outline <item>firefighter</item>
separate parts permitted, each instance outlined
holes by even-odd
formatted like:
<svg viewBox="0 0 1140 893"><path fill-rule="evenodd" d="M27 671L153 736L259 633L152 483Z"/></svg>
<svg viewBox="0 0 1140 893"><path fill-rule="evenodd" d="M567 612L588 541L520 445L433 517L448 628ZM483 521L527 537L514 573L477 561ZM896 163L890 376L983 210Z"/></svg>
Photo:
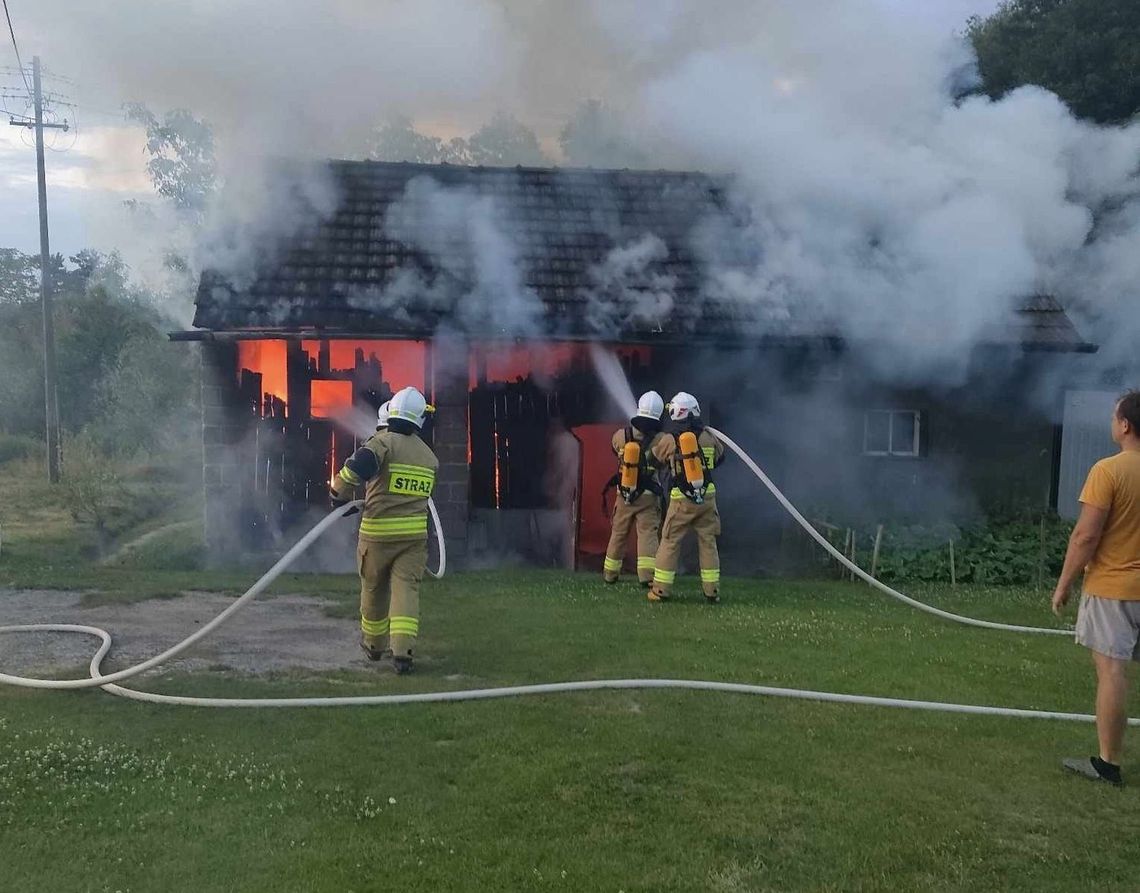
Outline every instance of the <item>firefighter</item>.
<svg viewBox="0 0 1140 893"><path fill-rule="evenodd" d="M375 662L391 655L395 671L401 675L412 671L413 649L419 630L419 590L426 566L428 523L427 501L434 488L438 459L419 436L427 413L435 411L416 388L404 388L389 401L387 428L377 432L349 458L332 483L331 500L334 507L348 503L357 487L365 488L357 556L361 587L361 646L368 658Z"/></svg>
<svg viewBox="0 0 1140 893"><path fill-rule="evenodd" d="M387 430L390 411L390 401L386 401L378 408L377 417L377 424L376 431Z"/></svg>
<svg viewBox="0 0 1140 893"><path fill-rule="evenodd" d="M655 561L653 583L648 595L650 601L658 602L668 600L675 579L681 546L686 534L691 530L697 535L702 589L707 602L719 603L720 564L716 538L721 533L721 524L716 502L716 490L711 471L723 460L725 448L701 423L699 402L691 395L681 391L673 397L667 408L675 430L658 439L654 449L655 456L671 474L672 484L668 508Z"/></svg>
<svg viewBox="0 0 1140 893"><path fill-rule="evenodd" d="M616 486L618 494L612 516L611 534L604 561L604 579L606 583L615 583L620 575L628 537L632 528L636 525L637 545L637 575L642 585L648 587L652 581L662 515L661 506L663 491L657 477L661 466L652 451L662 436L663 399L655 390L641 395L636 415L631 418L629 426L616 431L611 439L612 447L619 460L619 472L607 485L606 490Z"/></svg>

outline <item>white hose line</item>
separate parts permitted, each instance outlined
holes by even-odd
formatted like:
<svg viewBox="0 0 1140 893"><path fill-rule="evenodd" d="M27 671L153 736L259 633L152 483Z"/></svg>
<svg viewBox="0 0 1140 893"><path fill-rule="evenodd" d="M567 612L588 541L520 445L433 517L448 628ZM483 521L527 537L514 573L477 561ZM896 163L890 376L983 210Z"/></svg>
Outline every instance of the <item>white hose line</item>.
<svg viewBox="0 0 1140 893"><path fill-rule="evenodd" d="M600 690L663 689L711 691L838 703L955 713L1084 722L1096 722L1093 715L1049 711L892 698L699 680L651 679L594 680L465 690L367 696L294 698L213 698L167 695L138 691L113 684L141 673L173 658L213 631L266 587L339 518L360 503L355 501L333 511L309 531L268 572L228 608L188 638L159 655L125 670L103 675L100 667L113 642L109 633L99 628L75 624L41 624L0 627L0 633L57 632L88 634L102 640L89 665L91 678L75 680L41 680L0 673L0 683L43 689L70 689L100 687L112 694L137 701L184 706L242 708L368 706L464 701ZM851 564L852 569L869 582L908 603L939 616L973 625L1021 631L1039 630L963 618L922 604L893 591ZM743 451L725 435L713 432L738 453L790 512L810 533L815 531ZM441 528L434 504L430 504L441 552L440 577L444 571L445 559ZM816 539L845 564L849 563L816 533ZM1140 719L1128 719L1129 725L1140 725Z"/></svg>
<svg viewBox="0 0 1140 893"><path fill-rule="evenodd" d="M833 557L849 570L870 585L888 595L917 609L954 622L978 627L1025 633L1072 636L1075 630L1067 629L1024 626L977 619L957 614L928 605L891 588L866 572L836 549L795 507L744 450L729 437L716 429L710 427L706 429L733 450L768 489L788 513Z"/></svg>
<svg viewBox="0 0 1140 893"><path fill-rule="evenodd" d="M93 627L45 624L37 625L0 627L0 633L58 631L83 632L106 638L99 652L92 662L92 678L63 680L43 680L0 673L0 682L17 686L46 689L75 689L95 687L131 678L168 661L186 650L219 627L248 602L266 589L284 570L337 520L362 503L354 500L332 511L311 529L256 582L232 604L190 636L163 652L137 665L103 676L98 674L98 664L110 646L110 637L103 631Z"/></svg>
<svg viewBox="0 0 1140 893"><path fill-rule="evenodd" d="M634 678L535 684L464 690L364 696L269 698L216 698L168 695L137 691L112 684L103 685L103 690L132 700L170 705L221 708L275 708L373 706L467 701L603 690L690 690L806 700L820 702L896 708L952 713L1095 723L1095 716L1086 714L869 696L715 681L675 679ZM85 632L99 637L104 641L91 663L91 674L99 674L99 664L110 645L111 638L105 631L92 627L59 625L53 628L63 631ZM1139 726L1140 720L1129 718L1128 725Z"/></svg>
<svg viewBox="0 0 1140 893"><path fill-rule="evenodd" d="M635 678L564 682L449 691L363 696L265 698L221 698L169 695L138 691L113 684L101 684L102 690L131 700L168 705L219 708L276 708L376 706L467 701L603 690L690 690L807 700L819 702L992 716L1083 722L1095 722L1095 716L1086 714L883 697L702 680ZM32 626L0 628L0 632L66 632L87 634L101 639L100 647L90 662L91 682L98 683L110 677L101 675L100 665L111 645L111 635L98 627L66 624L40 624ZM1128 725L1140 727L1140 719L1129 718Z"/></svg>
<svg viewBox="0 0 1140 893"><path fill-rule="evenodd" d="M438 546L439 558L439 568L434 572L429 569L427 571L428 575L436 579L440 579L444 576L446 568L446 553L445 540L443 535L442 526L434 501L429 496L428 503L428 507L434 526Z"/></svg>

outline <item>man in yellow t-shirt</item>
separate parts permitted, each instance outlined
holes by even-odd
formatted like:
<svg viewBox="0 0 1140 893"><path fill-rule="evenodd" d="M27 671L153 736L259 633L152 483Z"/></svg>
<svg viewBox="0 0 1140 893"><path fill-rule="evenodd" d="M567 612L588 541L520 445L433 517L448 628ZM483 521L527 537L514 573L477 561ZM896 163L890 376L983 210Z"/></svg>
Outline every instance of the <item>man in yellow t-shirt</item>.
<svg viewBox="0 0 1140 893"><path fill-rule="evenodd" d="M1117 402L1112 421L1112 437L1122 451L1093 465L1080 496L1082 510L1071 536L1063 568L1051 604L1058 615L1068 600L1072 586L1083 569L1085 577L1076 626L1076 641L1092 650L1097 676L1096 717L1100 756L1064 760L1064 768L1094 780L1121 785L1120 763L1127 720L1128 665L1140 661L1140 391L1130 391Z"/></svg>

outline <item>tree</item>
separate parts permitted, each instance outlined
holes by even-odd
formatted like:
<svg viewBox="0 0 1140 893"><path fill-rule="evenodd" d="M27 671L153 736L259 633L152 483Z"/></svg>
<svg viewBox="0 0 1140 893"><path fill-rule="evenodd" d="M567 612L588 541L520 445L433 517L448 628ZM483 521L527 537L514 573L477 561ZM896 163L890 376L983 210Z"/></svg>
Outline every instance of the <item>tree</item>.
<svg viewBox="0 0 1140 893"><path fill-rule="evenodd" d="M401 115L395 116L376 129L369 156L376 160L437 164L514 166L519 165L536 166L549 164L534 132L506 113L498 113L486 124L468 138L458 137L446 140L417 131L411 119Z"/></svg>
<svg viewBox="0 0 1140 893"><path fill-rule="evenodd" d="M626 138L626 130L618 116L598 100L588 100L580 105L561 131L559 141L568 163L574 166L613 168L642 168L647 166L647 157Z"/></svg>
<svg viewBox="0 0 1140 893"><path fill-rule="evenodd" d="M39 287L39 258L13 249L0 249L0 432L41 437L44 427L42 314ZM69 270L60 254L49 256L48 275L56 301L57 326L67 316L69 303L78 289L82 292L84 274L77 268Z"/></svg>
<svg viewBox="0 0 1140 893"><path fill-rule="evenodd" d="M989 18L972 17L966 30L976 52L985 92L996 98L1019 86L1035 84L1055 92L1078 116L1102 123L1122 123L1140 113L1140 4L1135 0L1008 0Z"/></svg>
<svg viewBox="0 0 1140 893"><path fill-rule="evenodd" d="M195 118L190 111L183 109L169 110L161 120L142 104L133 103L126 106L127 118L145 127L147 139L147 152L150 156L147 169L156 190L161 195L171 200L179 210L194 213L202 211L216 184L216 165L212 130L205 121Z"/></svg>
<svg viewBox="0 0 1140 893"><path fill-rule="evenodd" d="M466 141L472 164L505 166L509 165L544 166L550 163L542 150L535 133L512 116L500 111Z"/></svg>
<svg viewBox="0 0 1140 893"><path fill-rule="evenodd" d="M151 362L149 373L154 378L171 379L170 387L182 386L194 377L177 363L160 331L164 321L150 295L131 285L128 269L118 255L85 250L67 260L55 254L49 266L55 297L57 342L59 354L58 381L62 425L71 434L108 414L110 393L116 393L123 402L137 399L131 388L120 386L134 381L127 373L126 355L148 340L160 342L169 349L167 362ZM41 312L39 304L37 258L4 249L0 253L0 279L5 283L0 302L0 432L38 436L43 429ZM192 401L192 392L174 403L183 406ZM117 375L120 385L107 384Z"/></svg>
<svg viewBox="0 0 1140 893"><path fill-rule="evenodd" d="M39 300L39 265L37 257L9 248L0 248L0 304L20 304Z"/></svg>
<svg viewBox="0 0 1140 893"><path fill-rule="evenodd" d="M467 160L466 141L458 137L446 143L437 137L421 133L415 129L412 119L403 115L396 115L376 129L370 149L370 157L376 160L433 164L446 163L466 164Z"/></svg>

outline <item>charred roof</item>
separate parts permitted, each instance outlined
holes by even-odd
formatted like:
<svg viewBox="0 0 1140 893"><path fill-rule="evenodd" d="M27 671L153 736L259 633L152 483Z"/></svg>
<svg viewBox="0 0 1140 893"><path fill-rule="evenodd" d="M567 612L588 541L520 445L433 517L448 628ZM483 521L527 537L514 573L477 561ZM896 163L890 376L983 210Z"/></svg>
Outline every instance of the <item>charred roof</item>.
<svg viewBox="0 0 1140 893"><path fill-rule="evenodd" d="M239 286L212 271L202 275L193 323L205 335L222 332L353 334L414 338L431 337L443 324L477 337L529 336L651 343L687 338L738 341L838 338L843 327L807 298L778 300L750 284L746 275L729 284L709 272L754 267L761 248L724 234L746 232L746 210L732 202L728 179L693 172L481 167L338 161L330 164L337 199L334 213L311 223L280 246L247 283ZM985 342L1055 350L1089 349L1059 303L1048 296L1033 296L985 333ZM479 283L485 240L427 218L415 220L432 189L440 196L464 196L455 213L484 215L492 239L508 249L512 281ZM511 321L496 313L499 286L529 306L524 330L512 330Z"/></svg>

